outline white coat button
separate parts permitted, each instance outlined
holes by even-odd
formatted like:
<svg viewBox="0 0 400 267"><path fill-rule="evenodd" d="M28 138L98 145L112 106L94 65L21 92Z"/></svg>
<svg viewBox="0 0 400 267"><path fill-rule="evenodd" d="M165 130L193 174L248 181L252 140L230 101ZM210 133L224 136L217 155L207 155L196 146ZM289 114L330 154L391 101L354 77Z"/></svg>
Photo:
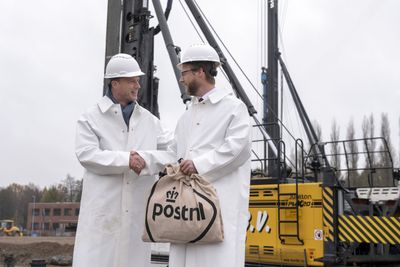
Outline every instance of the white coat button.
<svg viewBox="0 0 400 267"><path fill-rule="evenodd" d="M200 123L195 123L198 125L200 125Z"/></svg>
<svg viewBox="0 0 400 267"><path fill-rule="evenodd" d="M113 112L116 114L119 112L115 111Z"/></svg>
<svg viewBox="0 0 400 267"><path fill-rule="evenodd" d="M126 130L122 130L122 133L126 132L124 131Z"/></svg>

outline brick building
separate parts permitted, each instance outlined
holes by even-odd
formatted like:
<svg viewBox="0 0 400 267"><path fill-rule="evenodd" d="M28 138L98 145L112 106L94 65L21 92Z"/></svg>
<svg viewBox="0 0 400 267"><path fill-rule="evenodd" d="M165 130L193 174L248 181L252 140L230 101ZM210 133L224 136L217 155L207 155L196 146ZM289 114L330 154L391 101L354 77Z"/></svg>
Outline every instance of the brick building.
<svg viewBox="0 0 400 267"><path fill-rule="evenodd" d="M26 228L29 232L34 233L38 235L74 236L76 231L80 206L80 202L68 202L46 203L34 203L28 203L28 213L27 224Z"/></svg>

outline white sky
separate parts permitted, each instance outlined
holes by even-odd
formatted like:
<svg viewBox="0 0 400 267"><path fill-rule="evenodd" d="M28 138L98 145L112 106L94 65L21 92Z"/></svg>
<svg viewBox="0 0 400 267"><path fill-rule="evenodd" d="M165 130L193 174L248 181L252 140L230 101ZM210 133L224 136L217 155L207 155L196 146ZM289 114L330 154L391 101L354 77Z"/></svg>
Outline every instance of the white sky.
<svg viewBox="0 0 400 267"><path fill-rule="evenodd" d="M2 124L0 135L0 186L5 186L13 182L24 184L31 182L42 187L57 183L70 174L76 178L82 178L83 170L74 156L75 123L80 114L101 97L104 65L107 0L52 0L21 1L5 0L0 2L0 67L1 79L0 116ZM400 60L399 1L395 0L335 0L280 0L281 50L296 87L311 119L316 120L322 125L324 139L329 139L331 123L334 117L341 126L341 138L345 138L345 131L350 118L354 118L357 136L361 138L361 123L364 115L375 114L377 135L379 130L380 114L384 112L389 114L393 145L399 152L399 120L400 78L398 67ZM247 1L231 0L197 0L220 36L257 88L261 90L259 79L261 64L260 8L262 0ZM173 129L177 119L184 110L180 95L162 38L160 33L156 38L155 62L158 67L157 75L161 80L159 94L161 119ZM170 28L175 44L183 48L200 41L182 10L179 1L175 0L169 19ZM261 117L260 101L247 83L242 83L256 105ZM299 128L299 120L288 120L287 127ZM290 99L286 91L284 99ZM151 25L158 24L155 18Z"/></svg>

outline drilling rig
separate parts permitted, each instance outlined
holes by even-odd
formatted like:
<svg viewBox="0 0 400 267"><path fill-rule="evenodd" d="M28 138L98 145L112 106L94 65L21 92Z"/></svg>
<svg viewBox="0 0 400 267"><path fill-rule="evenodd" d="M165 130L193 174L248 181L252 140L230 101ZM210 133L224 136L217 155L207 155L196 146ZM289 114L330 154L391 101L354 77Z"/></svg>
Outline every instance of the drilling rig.
<svg viewBox="0 0 400 267"><path fill-rule="evenodd" d="M252 160L260 166L252 176L250 192L249 215L246 244L246 266L325 266L329 267L362 266L400 266L400 171L394 168L390 151L384 138L370 138L325 142L318 139L278 48L278 0L268 0L268 66L262 69L261 77L264 88L264 115L262 123L256 117L256 111L209 27L195 0L184 0L207 41L219 54L223 70L236 94L246 105L261 135L259 142L264 142L265 154ZM165 44L178 82L181 74L176 67L180 49L173 42L167 22L172 6L172 0L168 0L164 11L159 0L151 1L160 25L150 28L149 0L124 0L122 6L119 1L108 0L107 40L105 62L114 54L122 52L132 55L138 62L141 68L147 75L141 78L140 104L159 118L158 101L158 89L159 79L154 76L154 35L162 33ZM302 140L294 138L288 141L282 140L283 123L278 119L278 68L282 71L307 136L310 149L306 150ZM361 155L366 161L365 167L355 168L349 164L350 158ZM177 82L183 103L187 105L191 101L184 88ZM295 159L291 163L286 151L289 145L295 148ZM348 152L348 147L356 143L361 149L356 152ZM375 161L378 156L385 159L382 164ZM345 167L339 167L341 161Z"/></svg>

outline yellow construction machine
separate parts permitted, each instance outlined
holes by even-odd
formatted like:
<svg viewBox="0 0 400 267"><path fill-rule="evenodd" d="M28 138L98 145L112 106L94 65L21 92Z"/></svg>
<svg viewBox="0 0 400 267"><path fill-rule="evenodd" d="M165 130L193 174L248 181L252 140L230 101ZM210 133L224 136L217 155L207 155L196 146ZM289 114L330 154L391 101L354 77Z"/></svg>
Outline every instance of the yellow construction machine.
<svg viewBox="0 0 400 267"><path fill-rule="evenodd" d="M399 170L393 168L390 153L385 140L381 138L371 138L322 143L318 144L320 152L330 145L341 146L340 153L315 153L316 149L311 149L309 154L296 161L295 168L288 172L283 160L284 151L279 158L281 170L274 178L262 177L253 177L250 191L249 216L246 244L246 267L261 266L322 266L329 267L360 266L365 267L385 266L396 267L400 266L400 201ZM353 167L346 163L356 155L366 160L366 164L361 167ZM356 152L350 152L344 149L357 142L360 149ZM342 156L343 167L331 164L336 156ZM387 158L388 162L381 161L377 162L377 158Z"/></svg>
<svg viewBox="0 0 400 267"><path fill-rule="evenodd" d="M1 223L0 228L0 235L7 236L24 236L19 228L20 227L15 226L13 220L1 220L0 223Z"/></svg>

